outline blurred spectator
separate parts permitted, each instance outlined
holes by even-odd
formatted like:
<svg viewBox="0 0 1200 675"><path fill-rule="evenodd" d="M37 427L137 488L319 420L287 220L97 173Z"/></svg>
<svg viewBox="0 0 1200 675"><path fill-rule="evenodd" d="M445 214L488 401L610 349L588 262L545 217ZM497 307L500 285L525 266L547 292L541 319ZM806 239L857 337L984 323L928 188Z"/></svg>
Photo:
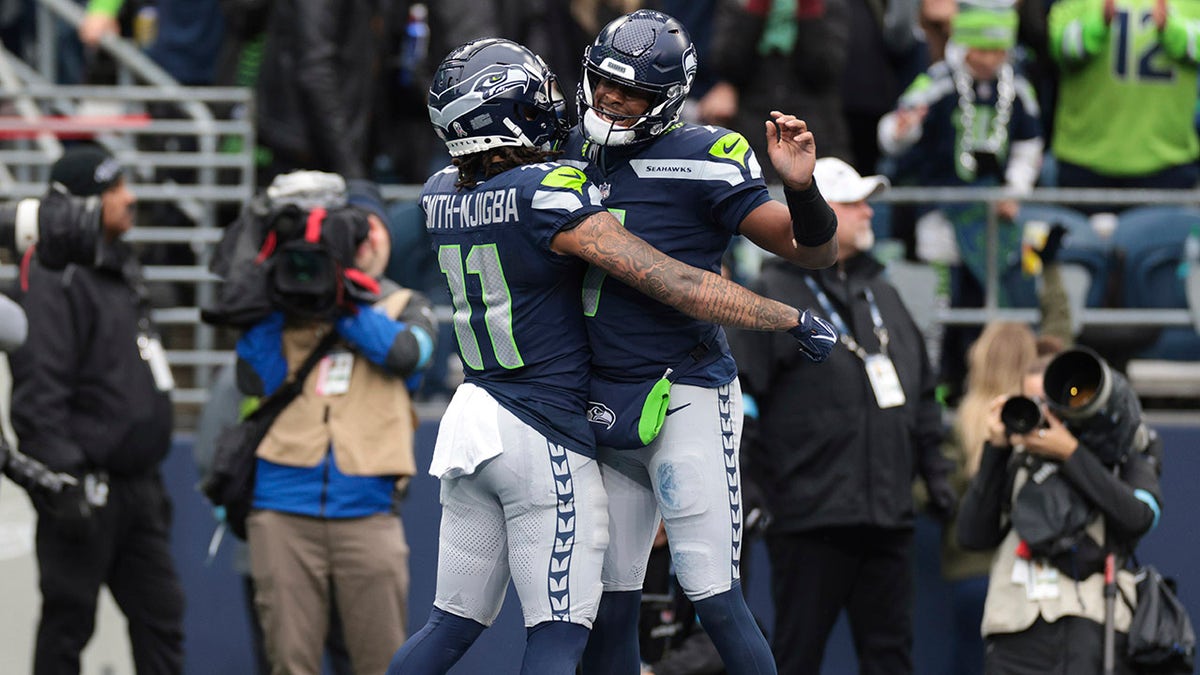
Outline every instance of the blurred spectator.
<svg viewBox="0 0 1200 675"><path fill-rule="evenodd" d="M707 54L712 28L712 17L718 0L446 0L419 2L398 0L386 15L385 45L391 45L385 53L380 80L379 112L374 137L378 139L374 169L376 179L384 182L423 183L427 176L450 163L442 142L432 133L425 104L431 70L449 50L476 38L501 37L514 40L542 56L556 76L568 104L567 115L573 125L576 112L573 103L582 67L579 55L599 29L613 19L640 8L658 9L678 18L687 27L700 53ZM691 94L702 94L711 84L711 78L702 64ZM415 44L410 34L420 32L428 29L428 39L421 44ZM424 11L426 17L423 29L418 18Z"/></svg>
<svg viewBox="0 0 1200 675"><path fill-rule="evenodd" d="M212 83L214 70L224 34L224 21L218 0L159 0L151 3L132 3L139 8L134 24L135 30L133 37L144 45L147 55L180 83L186 85L207 85ZM104 35L121 35L118 17L127 0L89 0L85 16L78 30L80 39L86 47L95 48Z"/></svg>
<svg viewBox="0 0 1200 675"><path fill-rule="evenodd" d="M454 0L444 3L399 0L386 4L382 13L383 33L381 59L374 86L377 90L371 135L371 154L368 158L373 178L379 182L392 183L421 184L429 174L434 157L441 154L435 151L441 144L429 126L426 102L432 65L437 63L445 45L438 4L456 5ZM481 14L478 8L455 7L466 17Z"/></svg>
<svg viewBox="0 0 1200 675"><path fill-rule="evenodd" d="M943 435L940 407L934 397L935 376L925 351L925 341L894 287L883 277L883 266L867 253L873 243L868 198L888 185L882 176L863 177L837 158L821 158L813 177L838 217L838 261L833 268L809 272L783 260L767 261L760 280L761 293L795 306L816 306L838 329L841 341L823 365L807 363L793 346L767 333L734 332L730 335L744 391L758 404L757 433L746 433L744 453L761 469L765 502L774 519L766 534L776 615L773 649L780 674L819 673L826 642L841 610L847 610L861 673L912 673L913 539L912 478L921 476L931 496L931 510L942 519L951 514L955 502L948 478L952 465L939 454Z"/></svg>
<svg viewBox="0 0 1200 675"><path fill-rule="evenodd" d="M36 38L34 16L34 0L0 0L0 43L8 50L22 60L32 63L36 61L35 50Z"/></svg>
<svg viewBox="0 0 1200 675"><path fill-rule="evenodd" d="M1051 52L1061 69L1052 151L1057 159L1059 185L1066 187L1191 189L1197 185L1200 148L1192 113L1198 95L1196 35L1200 30L1200 3L1180 0L1062 0L1051 7L1049 19ZM1080 206L1087 211L1112 211L1110 206Z"/></svg>
<svg viewBox="0 0 1200 675"><path fill-rule="evenodd" d="M816 0L755 0L744 5L732 0L721 0L714 22L712 56L700 55L713 66L717 81L698 104L697 113L702 123L728 126L744 134L757 155L766 157L765 137L760 131L771 110L794 110L820 141L816 150L823 156L850 157L850 140L842 109L842 86L851 19L848 3ZM767 182L779 182L771 163L764 163L762 169Z"/></svg>
<svg viewBox="0 0 1200 675"><path fill-rule="evenodd" d="M1054 103L1057 95L1058 69L1050 51L1048 32L1048 10L1053 0L1015 0L1018 18L1017 44L1012 57L1035 90L1041 110L1048 112L1042 116L1043 138L1048 140L1053 137L1052 130Z"/></svg>
<svg viewBox="0 0 1200 675"><path fill-rule="evenodd" d="M918 23L924 35L930 65L941 62L945 57L945 50L950 38L952 21L957 12L957 0L921 0Z"/></svg>
<svg viewBox="0 0 1200 675"><path fill-rule="evenodd" d="M269 659L275 672L318 673L332 603L336 602L355 671L363 675L381 674L406 633L408 583L407 546L394 501L414 472L413 435L416 423L409 392L433 351L434 321L424 296L386 281L374 288L388 261L389 242L378 195L351 180L347 201L367 217L344 220L345 209L331 210L321 223L321 241L347 269L345 279L359 287L353 307L336 317L307 315L300 307L286 307L250 328L238 341L238 385L246 395L268 395L282 385L284 378L336 331L335 345L303 383L303 391L280 414L258 448L253 508L246 524L255 594ZM369 304L362 291L377 299Z"/></svg>
<svg viewBox="0 0 1200 675"><path fill-rule="evenodd" d="M266 178L295 169L313 169L338 173L347 179L368 178L369 133L377 83L375 75L379 66L379 15L373 0L273 0L266 30L264 50L256 87L257 127L260 143L272 153L272 164Z"/></svg>
<svg viewBox="0 0 1200 675"><path fill-rule="evenodd" d="M918 186L1008 186L1020 193L1032 190L1038 176L1043 151L1038 106L1033 89L1009 60L1009 51L1015 43L1018 17L1012 5L1003 1L999 4L961 2L953 21L953 35L944 61L935 64L913 82L899 100L898 109L882 117L878 131L880 147L891 156L909 153L904 160L915 172ZM952 265L951 304L956 307L982 306L988 256L986 237L987 204L937 204L927 208L916 224L916 248L919 259ZM942 377L958 389L964 372L963 358L967 344L976 337L976 330L947 329L943 350ZM995 204L1000 223L1000 247L994 254L1001 262L1015 257L1020 248L1021 231L1013 223L1019 203L1007 200ZM999 291L1001 304L1009 302L1003 286Z"/></svg>
<svg viewBox="0 0 1200 675"><path fill-rule="evenodd" d="M877 172L880 153L877 142L877 130L879 119L893 108L904 84L924 66L924 57L915 33L920 4L919 0L889 0L881 4L876 0L847 0L850 17L849 39L846 48L846 65L841 88L843 113L845 117L851 152L849 162L861 175Z"/></svg>
<svg viewBox="0 0 1200 675"><path fill-rule="evenodd" d="M1037 357L1034 335L1026 323L994 322L988 324L969 350L966 388L956 412L952 437L947 445L948 453L955 463L952 485L959 496L963 495L972 477L976 474L987 433L990 411L995 399L1020 394L1024 377ZM984 650L978 627L982 617L993 551L965 551L958 546L952 525L943 531L941 574L950 584L954 632L950 645L952 655L951 672L957 675L982 675Z"/></svg>
<svg viewBox="0 0 1200 675"><path fill-rule="evenodd" d="M102 239L94 268L71 266L60 272L49 271L28 255L22 268L22 303L30 323L26 345L14 354L12 420L23 453L77 479L76 487L35 500L38 516L36 543L42 601L33 666L35 675L78 674L81 652L92 636L100 587L107 586L127 620L134 662L138 675L172 675L183 671L183 597L169 547L172 507L159 468L170 448L173 420L169 393L174 384L162 345L152 322L140 265L122 236L133 226L134 197L115 158L95 146L79 146L68 150L53 166L49 177L77 196L100 196Z"/></svg>
<svg viewBox="0 0 1200 675"><path fill-rule="evenodd" d="M1000 415L1007 397L997 396L989 406L979 467L962 502L956 542L966 550L994 550L981 627L985 642L984 672L996 675L1018 675L1048 673L1088 674L1105 672L1126 675L1136 672L1126 658L1126 640L1131 620L1131 607L1106 590L1106 557L1114 556L1115 586L1126 599L1136 597L1134 575L1125 565L1141 537L1156 527L1160 513L1162 443L1145 425L1137 397L1118 373L1108 371L1103 419L1085 412L1101 396L1081 393L1076 415L1065 424L1043 405L1043 422L1023 435L1007 428ZM1103 669L1107 596L1114 600L1112 617L1114 669ZM1041 372L1025 376L1021 393L1039 403L1047 400ZM1048 373L1059 361L1051 360ZM1067 403L1060 393L1058 405Z"/></svg>

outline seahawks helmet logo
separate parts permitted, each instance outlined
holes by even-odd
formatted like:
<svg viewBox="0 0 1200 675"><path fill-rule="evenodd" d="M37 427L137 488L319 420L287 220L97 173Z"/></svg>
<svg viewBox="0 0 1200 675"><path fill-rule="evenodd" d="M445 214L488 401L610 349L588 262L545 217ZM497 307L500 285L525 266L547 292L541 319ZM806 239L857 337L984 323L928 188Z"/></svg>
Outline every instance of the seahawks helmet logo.
<svg viewBox="0 0 1200 675"><path fill-rule="evenodd" d="M607 429L611 429L616 421L616 415L612 410L602 403L593 401L589 401L588 409L586 414L588 422L603 425Z"/></svg>
<svg viewBox="0 0 1200 675"><path fill-rule="evenodd" d="M430 104L431 119L436 126L446 128L451 121L461 119L480 106L510 90L528 88L533 80L534 74L521 65L511 64L496 64L479 72L472 81L450 89L433 98L447 95L454 96L463 91L468 92L452 100L439 110L432 99Z"/></svg>

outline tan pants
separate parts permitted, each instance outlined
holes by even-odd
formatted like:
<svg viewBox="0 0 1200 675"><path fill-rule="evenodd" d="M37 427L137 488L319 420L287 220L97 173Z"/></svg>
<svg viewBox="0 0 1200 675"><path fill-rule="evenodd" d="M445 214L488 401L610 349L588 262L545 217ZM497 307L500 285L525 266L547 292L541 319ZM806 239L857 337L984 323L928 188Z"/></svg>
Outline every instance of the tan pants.
<svg viewBox="0 0 1200 675"><path fill-rule="evenodd" d="M346 644L357 675L383 675L393 654L405 640L409 578L408 550L400 518L387 514L351 519L319 519L269 511L256 511L246 520L251 569L256 589L255 597L273 675L319 675L328 624L331 583L336 596Z"/></svg>

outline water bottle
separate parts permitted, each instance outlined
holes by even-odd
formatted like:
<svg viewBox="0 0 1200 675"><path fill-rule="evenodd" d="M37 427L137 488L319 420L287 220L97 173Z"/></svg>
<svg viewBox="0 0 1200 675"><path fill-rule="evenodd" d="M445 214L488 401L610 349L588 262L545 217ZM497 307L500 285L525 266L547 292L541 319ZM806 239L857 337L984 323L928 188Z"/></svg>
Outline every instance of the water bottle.
<svg viewBox="0 0 1200 675"><path fill-rule="evenodd" d="M156 41L158 30L158 19L157 8L153 5L147 5L138 10L133 23L133 40L144 49Z"/></svg>
<svg viewBox="0 0 1200 675"><path fill-rule="evenodd" d="M427 56L429 39L429 26L427 20L428 14L427 7L421 3L414 3L410 8L400 56L399 81L401 86L406 87L413 86L417 80L417 73L423 64Z"/></svg>

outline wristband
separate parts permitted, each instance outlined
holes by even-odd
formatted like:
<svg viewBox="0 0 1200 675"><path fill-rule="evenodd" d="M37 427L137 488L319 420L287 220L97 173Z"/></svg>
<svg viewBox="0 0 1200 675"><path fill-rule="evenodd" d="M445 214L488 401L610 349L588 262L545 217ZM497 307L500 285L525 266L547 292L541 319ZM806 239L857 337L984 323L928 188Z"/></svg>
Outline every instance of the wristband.
<svg viewBox="0 0 1200 675"><path fill-rule="evenodd" d="M809 187L798 192L785 187L784 193L792 225L793 236L799 246L814 247L825 244L836 234L837 224L836 216L821 195L814 180Z"/></svg>

